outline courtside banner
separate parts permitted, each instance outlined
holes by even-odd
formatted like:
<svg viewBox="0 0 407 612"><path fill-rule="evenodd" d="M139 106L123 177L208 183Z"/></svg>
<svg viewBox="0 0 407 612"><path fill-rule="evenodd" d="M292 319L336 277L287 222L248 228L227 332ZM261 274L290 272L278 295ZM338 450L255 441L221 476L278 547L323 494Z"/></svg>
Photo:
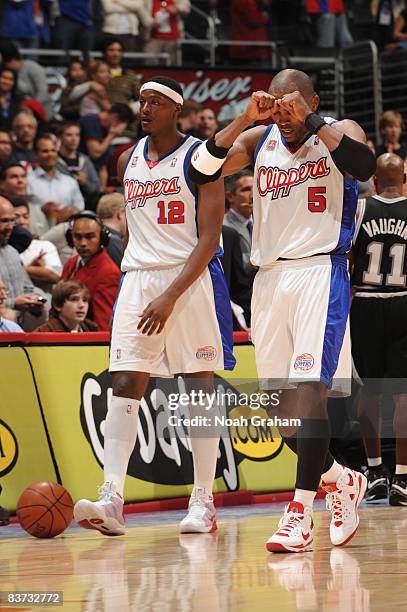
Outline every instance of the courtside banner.
<svg viewBox="0 0 407 612"><path fill-rule="evenodd" d="M97 497L97 488L103 481L103 435L108 403L112 393L110 376L107 370L108 346L26 346L33 366L36 382L62 483L70 492L73 498ZM191 441L185 433L184 423L174 423L176 411L171 412L171 402L185 394L185 385L181 376L173 379L152 379L140 406L140 423L137 442L129 464L125 493L126 501L149 500L185 496L192 490L193 476ZM255 413L263 417L254 425L250 423L251 409L247 404L235 407L235 402L225 407L216 475L215 492L240 490L273 491L292 489L295 471L295 456L282 443L275 430L266 423L266 411L260 407ZM220 372L216 375L215 386L219 396L235 394L243 389L246 396L256 392L257 385L253 346L235 346L237 366L234 372Z"/></svg>
<svg viewBox="0 0 407 612"><path fill-rule="evenodd" d="M35 386L34 378L25 349L21 346L0 347L0 482L3 488L0 500L1 505L11 510L15 510L17 501L22 491L31 484L39 481L46 480L56 481L57 479L45 430Z"/></svg>

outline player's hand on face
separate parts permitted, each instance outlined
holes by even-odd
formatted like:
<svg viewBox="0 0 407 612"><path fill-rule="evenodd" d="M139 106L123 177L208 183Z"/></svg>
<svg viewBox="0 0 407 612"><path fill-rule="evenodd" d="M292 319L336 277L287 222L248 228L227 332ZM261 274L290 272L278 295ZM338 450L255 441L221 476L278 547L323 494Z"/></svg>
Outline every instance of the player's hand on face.
<svg viewBox="0 0 407 612"><path fill-rule="evenodd" d="M149 336L155 333L157 334L161 332L173 309L176 301L163 294L149 303L142 313L138 328L143 334Z"/></svg>
<svg viewBox="0 0 407 612"><path fill-rule="evenodd" d="M246 115L251 121L264 120L271 117L276 103L276 99L269 94L263 91L257 91L252 94L251 99L245 112Z"/></svg>
<svg viewBox="0 0 407 612"><path fill-rule="evenodd" d="M304 122L308 115L312 113L312 110L301 94L297 91L290 93L285 95L278 100L278 106L282 108L291 114L293 118L299 121Z"/></svg>

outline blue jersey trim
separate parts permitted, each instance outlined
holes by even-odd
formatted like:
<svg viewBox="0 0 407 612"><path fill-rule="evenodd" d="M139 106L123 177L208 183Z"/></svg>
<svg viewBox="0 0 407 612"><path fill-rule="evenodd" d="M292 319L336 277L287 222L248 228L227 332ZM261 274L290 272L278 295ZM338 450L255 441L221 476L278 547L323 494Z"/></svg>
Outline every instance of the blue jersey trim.
<svg viewBox="0 0 407 612"><path fill-rule="evenodd" d="M358 184L356 179L352 179L347 176L343 176L343 205L340 232L337 245L333 251L333 253L346 253L351 250L353 237L355 230L355 218L357 206L358 194Z"/></svg>
<svg viewBox="0 0 407 612"><path fill-rule="evenodd" d="M190 135L183 135L183 138L179 144L174 148L156 161L156 163L157 163L165 159L179 149L186 141L186 140L190 138ZM147 136L144 147L143 154L145 161L151 161L148 156L148 137Z"/></svg>
<svg viewBox="0 0 407 612"><path fill-rule="evenodd" d="M350 306L350 283L346 260L345 256L331 255L331 273L329 297L321 363L321 368L320 381L330 388L332 384L332 380L338 365L339 357L343 342Z"/></svg>
<svg viewBox="0 0 407 612"><path fill-rule="evenodd" d="M255 165L259 152L264 143L271 131L274 125L275 124L270 124L266 129L259 141L255 150L253 158L253 166Z"/></svg>
<svg viewBox="0 0 407 612"><path fill-rule="evenodd" d="M126 163L126 164L123 175L123 180L124 178L126 173L130 162L137 147L140 141L138 141L133 147L131 151L131 153Z"/></svg>
<svg viewBox="0 0 407 612"><path fill-rule="evenodd" d="M236 363L236 359L233 355L233 323L229 292L226 282L222 267L218 259L214 259L207 265L211 276L213 289L216 313L217 318L222 341L224 360L224 370L233 370Z"/></svg>
<svg viewBox="0 0 407 612"><path fill-rule="evenodd" d="M126 273L127 272L123 272L119 284L115 302L112 311L112 319L111 321L113 325L113 322L114 318L119 296L122 286Z"/></svg>
<svg viewBox="0 0 407 612"><path fill-rule="evenodd" d="M188 175L188 167L190 160L192 154L195 149L202 141L198 140L191 145L186 154L184 159L183 168L184 177L187 184L192 194L195 198L197 205L198 190L195 188Z"/></svg>

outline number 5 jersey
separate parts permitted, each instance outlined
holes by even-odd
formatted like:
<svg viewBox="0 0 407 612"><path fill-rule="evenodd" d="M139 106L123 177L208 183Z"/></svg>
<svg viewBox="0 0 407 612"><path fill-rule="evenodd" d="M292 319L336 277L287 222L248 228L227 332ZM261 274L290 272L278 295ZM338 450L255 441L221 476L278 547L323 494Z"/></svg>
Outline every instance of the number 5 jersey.
<svg viewBox="0 0 407 612"><path fill-rule="evenodd" d="M344 254L350 250L355 226L354 222L357 202L357 181L344 177L334 163L327 147L317 135L310 135L296 148L292 148L285 140L276 125L271 125L266 130L256 149L255 156L255 182L253 195L254 219L251 260L252 264L266 269L278 259L297 259L320 254ZM334 123L333 119L325 117L327 123Z"/></svg>

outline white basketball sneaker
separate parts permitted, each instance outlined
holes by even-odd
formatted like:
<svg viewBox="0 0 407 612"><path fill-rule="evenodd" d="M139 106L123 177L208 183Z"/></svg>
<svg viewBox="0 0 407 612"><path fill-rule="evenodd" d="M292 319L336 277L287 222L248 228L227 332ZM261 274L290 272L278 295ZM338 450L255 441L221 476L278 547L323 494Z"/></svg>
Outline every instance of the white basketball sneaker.
<svg viewBox="0 0 407 612"><path fill-rule="evenodd" d="M286 506L284 514L279 522L277 531L273 534L267 542L266 547L269 552L306 552L312 550L313 540L313 531L312 508L307 506L304 507L302 503L293 501Z"/></svg>
<svg viewBox="0 0 407 612"><path fill-rule="evenodd" d="M84 499L78 501L74 507L74 520L82 527L88 529L95 529L108 536L125 535L125 525L123 515L123 499L117 491L114 482L105 482L99 489L99 500L94 502Z"/></svg>
<svg viewBox="0 0 407 612"><path fill-rule="evenodd" d="M344 466L343 472L336 482L328 484L322 483L322 488L327 492L326 499L326 506L332 515L330 527L330 536L332 544L336 546L340 546L344 545L352 539L356 532L359 524L358 508L365 494L367 486L367 479L365 475Z"/></svg>
<svg viewBox="0 0 407 612"><path fill-rule="evenodd" d="M193 491L189 501L188 512L187 516L182 520L179 527L180 533L209 533L214 532L217 528L215 507L213 503L213 496L207 493L207 489L196 487Z"/></svg>

